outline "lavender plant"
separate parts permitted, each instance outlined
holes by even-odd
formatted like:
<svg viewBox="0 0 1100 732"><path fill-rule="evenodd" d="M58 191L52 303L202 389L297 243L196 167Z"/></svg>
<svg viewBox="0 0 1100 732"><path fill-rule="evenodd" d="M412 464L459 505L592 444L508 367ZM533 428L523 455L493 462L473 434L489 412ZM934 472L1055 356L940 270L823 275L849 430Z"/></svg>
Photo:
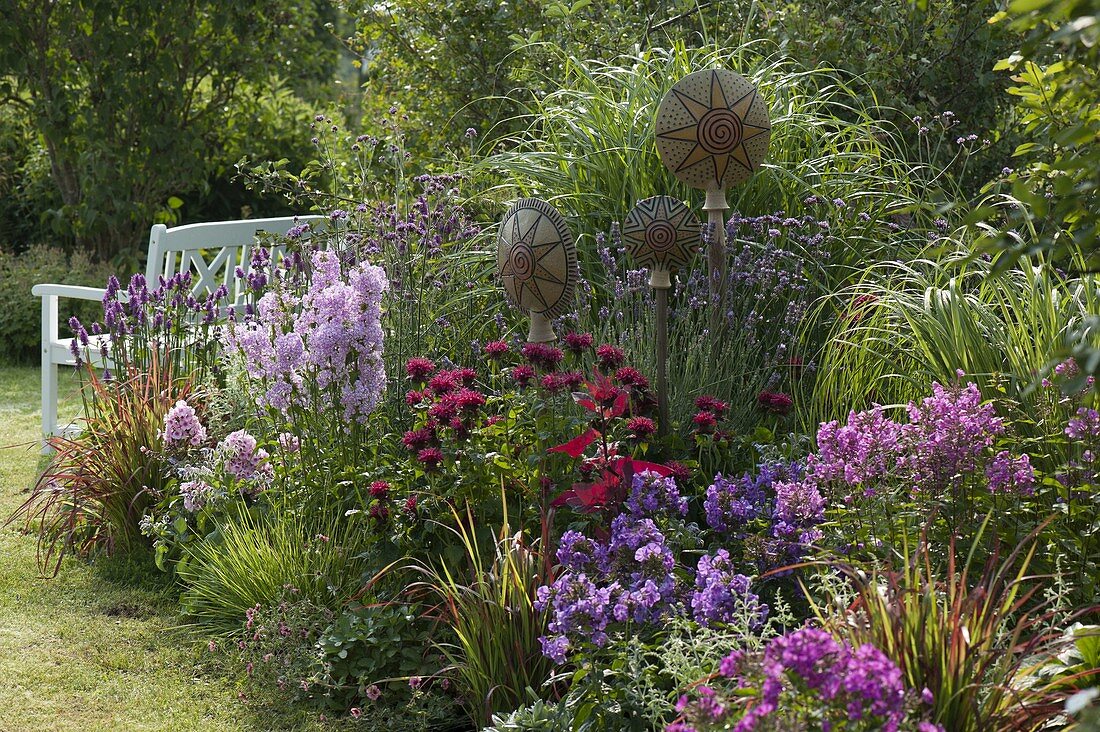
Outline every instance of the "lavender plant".
<svg viewBox="0 0 1100 732"><path fill-rule="evenodd" d="M803 344L810 305L827 285L827 264L836 245L828 222L809 214L795 217L782 212L755 217L732 215L727 226L727 256L731 259L726 287L726 309L719 333L711 333L711 310L717 300L702 263L697 263L684 271L670 301L669 371L676 375L671 401L674 422L688 423L693 399L700 394L711 394L728 404L728 418L738 431L749 431L758 424L781 423L793 405L790 393L800 391L803 377L815 368ZM602 266L592 285L582 284L577 311L564 317L627 349L630 360L653 372L654 302L647 269L631 269L616 225L608 235L597 235L596 244ZM833 214L849 215L840 205Z"/></svg>

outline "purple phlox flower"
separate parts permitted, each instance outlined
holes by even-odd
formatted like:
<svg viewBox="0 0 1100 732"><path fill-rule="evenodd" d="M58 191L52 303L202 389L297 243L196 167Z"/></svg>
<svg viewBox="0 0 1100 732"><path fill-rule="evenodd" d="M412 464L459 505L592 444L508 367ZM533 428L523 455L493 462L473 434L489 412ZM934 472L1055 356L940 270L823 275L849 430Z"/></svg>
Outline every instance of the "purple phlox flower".
<svg viewBox="0 0 1100 732"><path fill-rule="evenodd" d="M749 628L759 627L767 617L768 609L750 589L751 582L750 578L735 571L728 551L720 548L713 556L705 555L699 559L696 575L695 590L692 596L691 604L696 621L705 626L740 621L747 623Z"/></svg>
<svg viewBox="0 0 1100 732"><path fill-rule="evenodd" d="M268 455L265 450L257 448L257 442L255 438L243 430L238 430L227 436L218 446L217 450L228 473L236 478L243 480L248 480L270 471L271 467L267 461Z"/></svg>
<svg viewBox="0 0 1100 732"><path fill-rule="evenodd" d="M640 518L648 516L671 515L686 516L688 508L687 499L680 495L675 479L671 476L663 477L651 471L644 471L633 475L631 490L626 502L626 508L634 516Z"/></svg>

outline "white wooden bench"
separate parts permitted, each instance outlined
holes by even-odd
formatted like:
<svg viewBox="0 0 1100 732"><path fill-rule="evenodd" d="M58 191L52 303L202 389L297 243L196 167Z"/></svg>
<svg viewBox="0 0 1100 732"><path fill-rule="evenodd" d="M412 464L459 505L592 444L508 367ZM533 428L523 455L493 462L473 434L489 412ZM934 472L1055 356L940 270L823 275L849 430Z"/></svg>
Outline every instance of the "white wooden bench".
<svg viewBox="0 0 1100 732"><path fill-rule="evenodd" d="M192 293L200 298L224 284L228 290L228 303L238 309L243 306L247 293L235 273L239 266L247 276L253 249L259 233L285 235L289 229L299 223L308 222L314 231L323 229L326 217L315 215L189 224L170 228L162 224L154 225L151 230L145 276L150 288L157 287L158 278L190 271L192 275ZM42 298L42 333L41 368L42 430L44 446L51 435L73 432L72 425L58 425L58 366L76 366L76 361L70 350L72 334L60 335L58 322L60 298L103 300L106 289L54 284L37 284L32 289L32 294ZM103 366L97 343L93 343L87 354L93 365ZM272 252L272 261L276 261L282 256L282 247L276 246Z"/></svg>

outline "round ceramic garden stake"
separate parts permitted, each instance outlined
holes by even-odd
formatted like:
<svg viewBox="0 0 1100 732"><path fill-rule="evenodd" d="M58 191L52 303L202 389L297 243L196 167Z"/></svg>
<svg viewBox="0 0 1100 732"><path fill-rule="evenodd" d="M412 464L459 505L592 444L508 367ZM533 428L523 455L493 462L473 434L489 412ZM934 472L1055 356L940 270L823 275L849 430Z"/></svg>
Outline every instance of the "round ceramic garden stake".
<svg viewBox="0 0 1100 732"><path fill-rule="evenodd" d="M672 285L671 272L685 266L699 249L701 227L697 218L683 202L668 196L657 196L640 201L627 216L622 232L626 247L636 262L650 269L649 286L654 289L656 301L656 340L658 419L658 435L666 434L669 420L667 373L668 331L668 292Z"/></svg>
<svg viewBox="0 0 1100 732"><path fill-rule="evenodd" d="M575 242L563 217L553 206L539 199L529 198L516 201L507 212L501 224L497 245L497 267L505 290L520 310L530 315L531 321L528 342L549 342L556 339L550 319L562 313L572 302L573 291L579 276L579 270Z"/></svg>
<svg viewBox="0 0 1100 732"><path fill-rule="evenodd" d="M658 108L656 124L657 149L662 160L678 179L689 185L707 191L704 207L713 232L708 251L708 258L712 297L712 334L716 332L724 307L726 279L725 232L724 212L729 208L725 195L726 189L748 179L762 161L768 149L771 129L767 106L752 83L736 73L721 68L691 73L678 81L664 98Z"/></svg>

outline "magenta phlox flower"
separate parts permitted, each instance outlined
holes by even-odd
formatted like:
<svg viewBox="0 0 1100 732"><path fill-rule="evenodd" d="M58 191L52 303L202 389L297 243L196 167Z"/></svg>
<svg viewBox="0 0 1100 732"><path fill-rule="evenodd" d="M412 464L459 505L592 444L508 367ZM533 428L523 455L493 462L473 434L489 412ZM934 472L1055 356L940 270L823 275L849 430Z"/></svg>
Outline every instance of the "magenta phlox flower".
<svg viewBox="0 0 1100 732"><path fill-rule="evenodd" d="M900 447L899 442L902 432L902 426L885 417L882 408L877 406L865 412L851 412L844 426L835 421L822 424L817 434L818 450L811 465L814 473L822 481L842 480L849 485L866 485L889 474L896 464Z"/></svg>
<svg viewBox="0 0 1100 732"><path fill-rule="evenodd" d="M1069 420L1065 429L1065 434L1073 439L1082 441L1092 438L1100 437L1100 412L1093 408L1080 407L1077 411L1075 416Z"/></svg>
<svg viewBox="0 0 1100 732"><path fill-rule="evenodd" d="M981 394L975 384L969 383L964 387L947 388L935 382L933 386L933 395L922 400L921 404L910 403L908 409L910 423L904 427L902 438L906 447L905 454L900 462L909 478L920 491L941 489L959 476L972 473L979 468L981 458L1005 430L1003 420L996 416L993 404L982 404Z"/></svg>
<svg viewBox="0 0 1100 732"><path fill-rule="evenodd" d="M992 493L1007 492L1016 493L1020 495L1030 495L1034 493L1035 473L1031 465L1029 456L1025 453L1019 457L1014 457L1006 450L1002 450L992 459L986 469L986 474L989 480L989 488Z"/></svg>

